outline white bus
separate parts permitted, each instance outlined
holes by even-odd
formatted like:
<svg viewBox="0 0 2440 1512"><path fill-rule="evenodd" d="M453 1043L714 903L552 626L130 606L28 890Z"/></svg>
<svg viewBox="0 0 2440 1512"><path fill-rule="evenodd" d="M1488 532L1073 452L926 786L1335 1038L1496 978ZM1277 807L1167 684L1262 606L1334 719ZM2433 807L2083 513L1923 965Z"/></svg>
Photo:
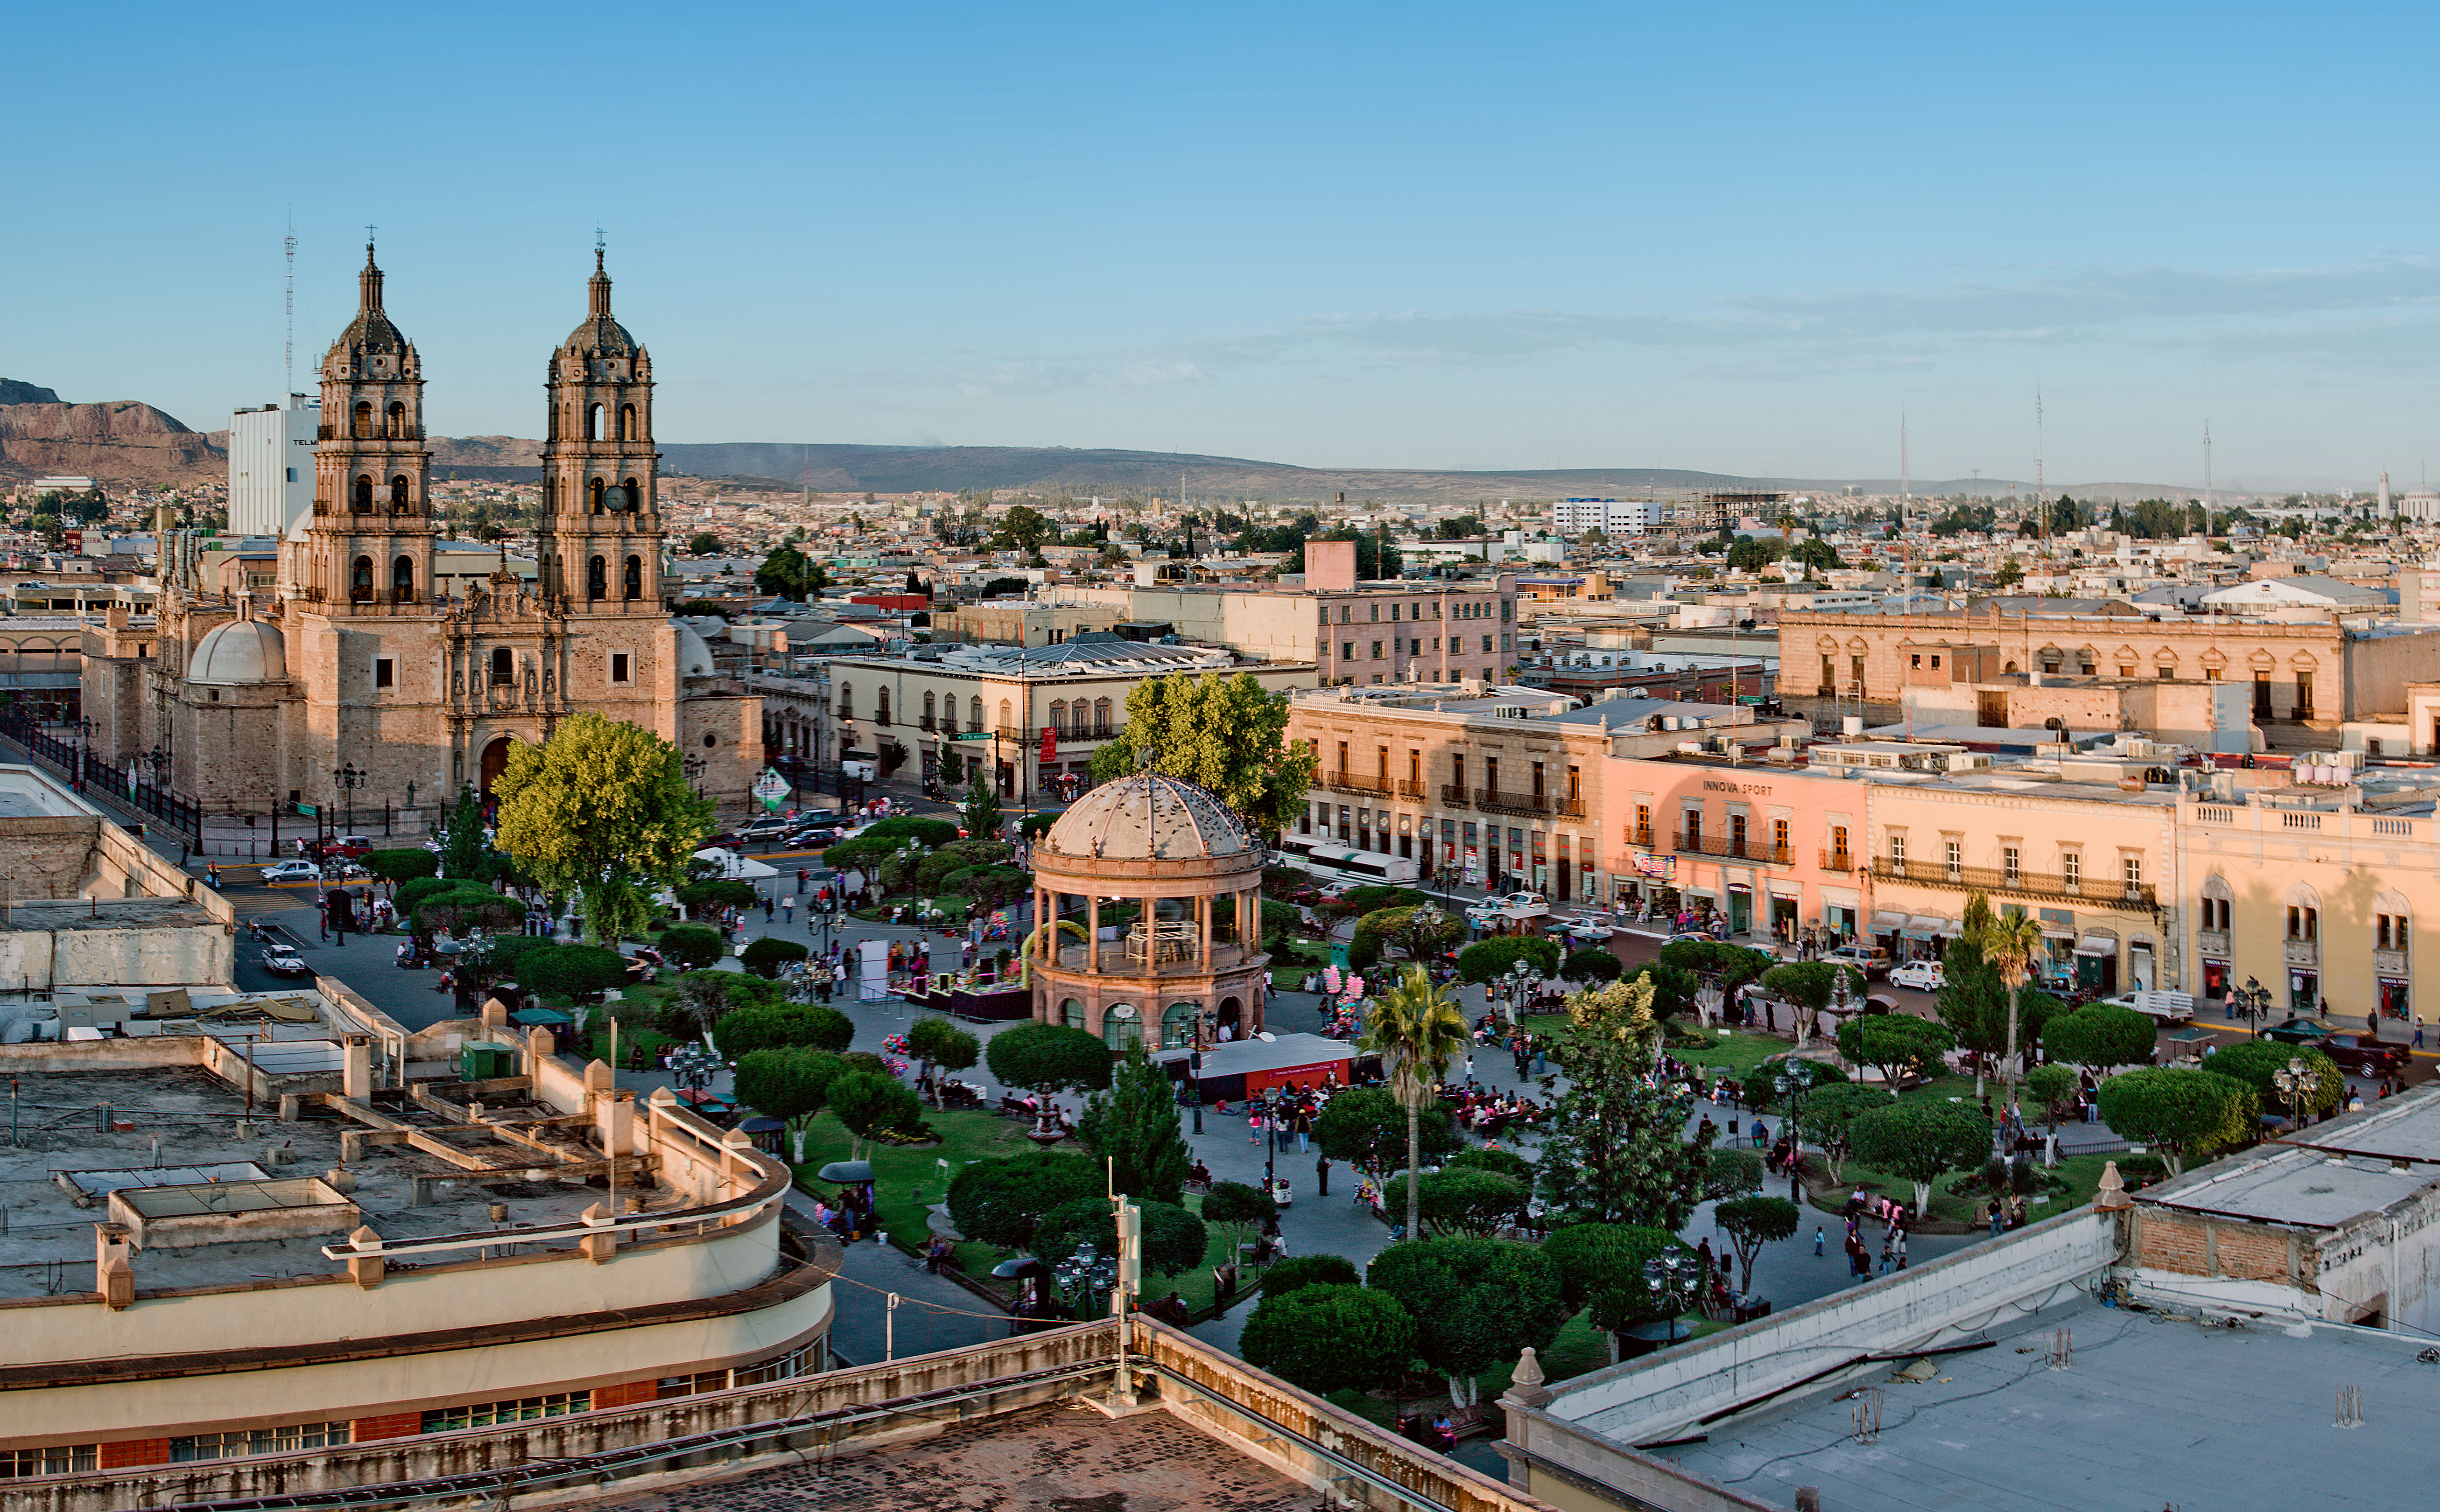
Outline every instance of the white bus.
<svg viewBox="0 0 2440 1512"><path fill-rule="evenodd" d="M1351 848L1310 836L1285 836L1278 845L1278 863L1309 872L1317 881L1355 885L1382 884L1413 885L1420 878L1420 867L1415 861Z"/></svg>

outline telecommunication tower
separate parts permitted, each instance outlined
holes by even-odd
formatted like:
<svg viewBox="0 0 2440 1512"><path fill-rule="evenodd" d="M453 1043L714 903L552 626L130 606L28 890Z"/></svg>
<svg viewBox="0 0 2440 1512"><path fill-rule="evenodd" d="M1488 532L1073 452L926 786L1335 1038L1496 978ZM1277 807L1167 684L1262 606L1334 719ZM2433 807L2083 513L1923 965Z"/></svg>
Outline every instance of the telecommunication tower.
<svg viewBox="0 0 2440 1512"><path fill-rule="evenodd" d="M294 347L294 262L296 241L293 231L293 211L284 242L285 263L285 327L282 403L286 402L285 396L294 392L293 366Z"/></svg>

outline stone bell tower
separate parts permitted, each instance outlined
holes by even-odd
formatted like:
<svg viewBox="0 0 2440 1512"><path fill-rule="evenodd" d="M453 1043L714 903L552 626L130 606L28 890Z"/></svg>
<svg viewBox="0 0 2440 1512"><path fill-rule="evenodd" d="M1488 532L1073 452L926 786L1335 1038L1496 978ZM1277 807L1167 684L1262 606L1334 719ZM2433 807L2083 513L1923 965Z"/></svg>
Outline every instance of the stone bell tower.
<svg viewBox="0 0 2440 1512"><path fill-rule="evenodd" d="M420 357L383 310L384 278L369 241L360 281L360 311L322 362L322 417L316 447L314 500L299 561L282 576L317 613L335 616L394 613L431 602L435 529L430 511Z"/></svg>
<svg viewBox="0 0 2440 1512"><path fill-rule="evenodd" d="M549 414L544 460L544 522L538 540L540 589L558 610L573 614L663 614L658 577L663 528L656 503L656 456L652 440L652 382L650 355L611 315L611 284L597 248L597 268L589 283L589 314L551 356L547 381Z"/></svg>

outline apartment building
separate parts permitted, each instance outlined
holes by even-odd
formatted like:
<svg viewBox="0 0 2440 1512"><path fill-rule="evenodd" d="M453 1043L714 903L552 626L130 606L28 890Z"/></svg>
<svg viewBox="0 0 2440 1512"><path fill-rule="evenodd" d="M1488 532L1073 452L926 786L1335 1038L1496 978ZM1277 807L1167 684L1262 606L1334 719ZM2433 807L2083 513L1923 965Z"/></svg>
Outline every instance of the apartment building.
<svg viewBox="0 0 2440 1512"><path fill-rule="evenodd" d="M1867 615L1783 611L1779 620L1783 695L1862 703L1869 717L1891 718L1918 660L1976 649L2001 673L2239 682L2251 685L2252 721L2330 724L2404 709L2407 683L2440 679L2440 631L2395 624L2354 631L2332 623L2283 624L2218 616L2149 618L2133 614L2019 613L1996 604L1952 613Z"/></svg>
<svg viewBox="0 0 2440 1512"><path fill-rule="evenodd" d="M1591 904L1642 900L1652 879L1637 867L1609 787L1614 756L1654 756L1730 732L1743 745L1761 747L1803 730L1801 722L1756 721L1750 709L1630 700L1580 707L1570 698L1514 687L1472 697L1457 686L1427 685L1410 690L1323 689L1292 696L1287 738L1312 742L1319 766L1298 833L1329 836L1341 845L1409 859L1453 885L1534 888L1558 902Z"/></svg>
<svg viewBox="0 0 2440 1512"><path fill-rule="evenodd" d="M1791 942L1815 930L1841 938L1857 936L1863 917L1863 881L1857 877L1871 790L1839 771L1707 756L1613 756L1601 784L1611 799L1604 828L1620 845L1615 896L1658 914L1710 913L1724 916L1731 933L1759 932L1777 941Z"/></svg>
<svg viewBox="0 0 2440 1512"><path fill-rule="evenodd" d="M2415 974L2415 920L2440 916L2440 831L2431 795L2407 789L2393 797L2371 796L2360 785L2350 789L2273 788L2241 795L2185 794L2178 801L2179 887L2190 927L2185 948L2196 966L2184 986L2216 1001L2235 987L2267 987L2275 1016L2325 1012L2342 1025L2359 1026L2370 1013L2400 1028L2440 1019L2440 993Z"/></svg>

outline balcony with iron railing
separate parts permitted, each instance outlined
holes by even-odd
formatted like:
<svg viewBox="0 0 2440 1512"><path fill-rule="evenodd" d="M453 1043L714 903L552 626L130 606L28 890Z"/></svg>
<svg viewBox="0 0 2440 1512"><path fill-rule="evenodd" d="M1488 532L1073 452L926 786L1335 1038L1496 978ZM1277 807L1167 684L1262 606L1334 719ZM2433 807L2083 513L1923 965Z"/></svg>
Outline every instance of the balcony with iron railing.
<svg viewBox="0 0 2440 1512"><path fill-rule="evenodd" d="M1470 791L1462 784L1442 784L1440 789L1443 806L1454 808L1471 808L1472 800Z"/></svg>
<svg viewBox="0 0 2440 1512"><path fill-rule="evenodd" d="M1322 785L1334 791L1364 795L1390 793L1392 790L1389 778L1360 775L1342 769L1325 775Z"/></svg>
<svg viewBox="0 0 2440 1512"><path fill-rule="evenodd" d="M1396 790L1399 796L1422 800L1426 795L1426 784L1419 780L1402 779L1396 783Z"/></svg>
<svg viewBox="0 0 2440 1512"><path fill-rule="evenodd" d="M1853 852L1843 849L1822 849L1818 852L1820 868L1826 871L1850 872L1856 870L1856 858Z"/></svg>
<svg viewBox="0 0 2440 1512"><path fill-rule="evenodd" d="M1876 880L2072 903L2090 908L2123 912L2158 912L2157 890L2150 884L2053 873L1875 858L1869 869Z"/></svg>
<svg viewBox="0 0 2440 1512"><path fill-rule="evenodd" d="M1774 846L1760 841L1727 835L1681 834L1676 835L1671 848L1678 853L1752 862L1763 864L1792 865L1792 851L1786 846Z"/></svg>
<svg viewBox="0 0 2440 1512"><path fill-rule="evenodd" d="M1553 794L1536 794L1510 792L1488 789L1477 789L1472 795L1472 805L1485 811L1529 817L1551 816L1582 817L1586 811L1582 799Z"/></svg>

